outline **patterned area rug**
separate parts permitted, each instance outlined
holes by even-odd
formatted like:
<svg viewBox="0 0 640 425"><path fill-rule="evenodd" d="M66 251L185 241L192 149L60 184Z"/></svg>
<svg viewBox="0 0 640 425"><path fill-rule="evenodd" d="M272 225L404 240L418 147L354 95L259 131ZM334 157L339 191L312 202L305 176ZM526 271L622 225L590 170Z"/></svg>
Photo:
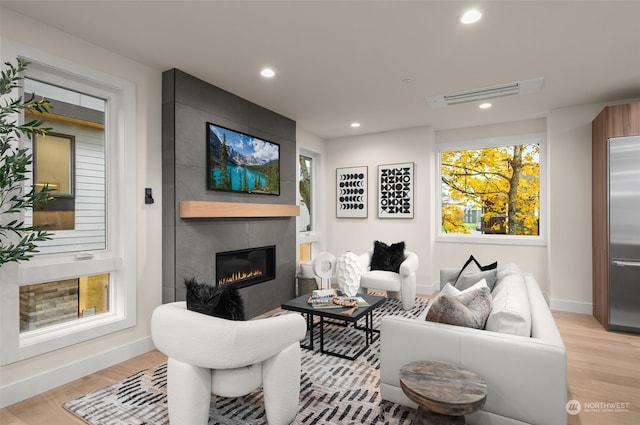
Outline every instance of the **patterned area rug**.
<svg viewBox="0 0 640 425"><path fill-rule="evenodd" d="M415 410L381 400L379 392L379 340L375 341L355 362L319 353L319 339L317 333L313 351L302 349L302 365L300 405L294 424L326 425L331 424L369 424L410 425ZM169 425L166 398L166 363L153 368L142 371L106 388L85 395L66 403L65 408L91 425ZM266 424L266 419L261 389L242 397L234 398L218 397L211 406L209 425L250 425ZM363 343L363 332L350 327L331 325L325 327L325 347L346 354L355 352ZM398 300L387 300L384 305L374 311L374 327L379 330L380 318L386 314L416 317L427 305L427 300L418 298L416 305L411 311L403 311Z"/></svg>

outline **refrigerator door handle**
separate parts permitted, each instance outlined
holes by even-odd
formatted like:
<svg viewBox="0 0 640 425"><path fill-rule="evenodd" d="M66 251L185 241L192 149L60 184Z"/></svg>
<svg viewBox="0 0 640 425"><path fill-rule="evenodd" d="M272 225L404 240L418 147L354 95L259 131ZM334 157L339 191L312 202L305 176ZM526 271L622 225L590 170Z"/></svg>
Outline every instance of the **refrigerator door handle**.
<svg viewBox="0 0 640 425"><path fill-rule="evenodd" d="M617 266L626 267L624 266L635 267L640 267L640 261L627 261L613 260L612 263Z"/></svg>

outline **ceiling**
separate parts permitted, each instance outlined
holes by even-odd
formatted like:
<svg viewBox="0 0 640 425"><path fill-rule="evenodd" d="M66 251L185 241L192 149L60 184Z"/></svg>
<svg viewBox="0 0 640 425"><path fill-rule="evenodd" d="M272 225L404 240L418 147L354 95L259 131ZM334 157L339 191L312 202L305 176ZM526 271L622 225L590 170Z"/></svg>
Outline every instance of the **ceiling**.
<svg viewBox="0 0 640 425"><path fill-rule="evenodd" d="M0 0L1 5L160 71L177 68L253 102L295 120L300 128L326 139L419 126L431 126L437 130L458 128L543 117L551 110L568 106L640 98L640 1L481 1L473 3L465 1L211 1L164 0L142 1L88 0ZM497 98L489 110L479 110L477 102L433 110L425 101L427 97L539 77L544 77L541 93ZM472 4L483 13L482 21L465 27L456 20ZM278 73L268 80L258 76L261 67L270 66ZM359 129L349 127L354 120L362 123Z"/></svg>

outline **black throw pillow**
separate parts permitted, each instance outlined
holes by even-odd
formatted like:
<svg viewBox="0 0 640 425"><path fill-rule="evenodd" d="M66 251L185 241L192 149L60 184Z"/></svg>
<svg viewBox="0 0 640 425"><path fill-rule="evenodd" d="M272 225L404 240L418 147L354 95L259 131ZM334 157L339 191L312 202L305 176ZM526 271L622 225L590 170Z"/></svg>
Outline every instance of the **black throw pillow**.
<svg viewBox="0 0 640 425"><path fill-rule="evenodd" d="M379 270L390 271L398 273L401 264L405 258L404 249L405 251L405 242L403 241L390 245L390 246L383 242L375 241L373 253L371 259L370 266L371 270Z"/></svg>
<svg viewBox="0 0 640 425"><path fill-rule="evenodd" d="M193 311L230 320L245 320L244 305L238 290L231 285L219 285L215 286L210 284L197 282L194 278L184 280L187 291L186 299L187 305L187 309Z"/></svg>

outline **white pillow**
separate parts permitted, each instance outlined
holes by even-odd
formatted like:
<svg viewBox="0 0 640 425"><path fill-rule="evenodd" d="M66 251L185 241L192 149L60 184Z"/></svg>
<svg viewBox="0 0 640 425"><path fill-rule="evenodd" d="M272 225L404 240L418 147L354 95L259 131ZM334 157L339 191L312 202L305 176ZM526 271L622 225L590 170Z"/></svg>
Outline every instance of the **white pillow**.
<svg viewBox="0 0 640 425"><path fill-rule="evenodd" d="M300 277L305 278L312 278L316 277L311 263L301 262L300 265Z"/></svg>
<svg viewBox="0 0 640 425"><path fill-rule="evenodd" d="M525 281L523 275L511 269L509 273L503 273L503 277L492 293L493 297L493 306L486 323L485 328L486 330L529 337L531 333L531 318L530 305Z"/></svg>
<svg viewBox="0 0 640 425"><path fill-rule="evenodd" d="M454 296L459 296L460 294L464 294L483 287L488 287L486 280L482 279L470 287L462 291L454 287L451 283L447 283L440 291L437 296L430 300L428 305L423 312L419 315L418 319L424 320L429 310L435 301L437 299L443 295Z"/></svg>

